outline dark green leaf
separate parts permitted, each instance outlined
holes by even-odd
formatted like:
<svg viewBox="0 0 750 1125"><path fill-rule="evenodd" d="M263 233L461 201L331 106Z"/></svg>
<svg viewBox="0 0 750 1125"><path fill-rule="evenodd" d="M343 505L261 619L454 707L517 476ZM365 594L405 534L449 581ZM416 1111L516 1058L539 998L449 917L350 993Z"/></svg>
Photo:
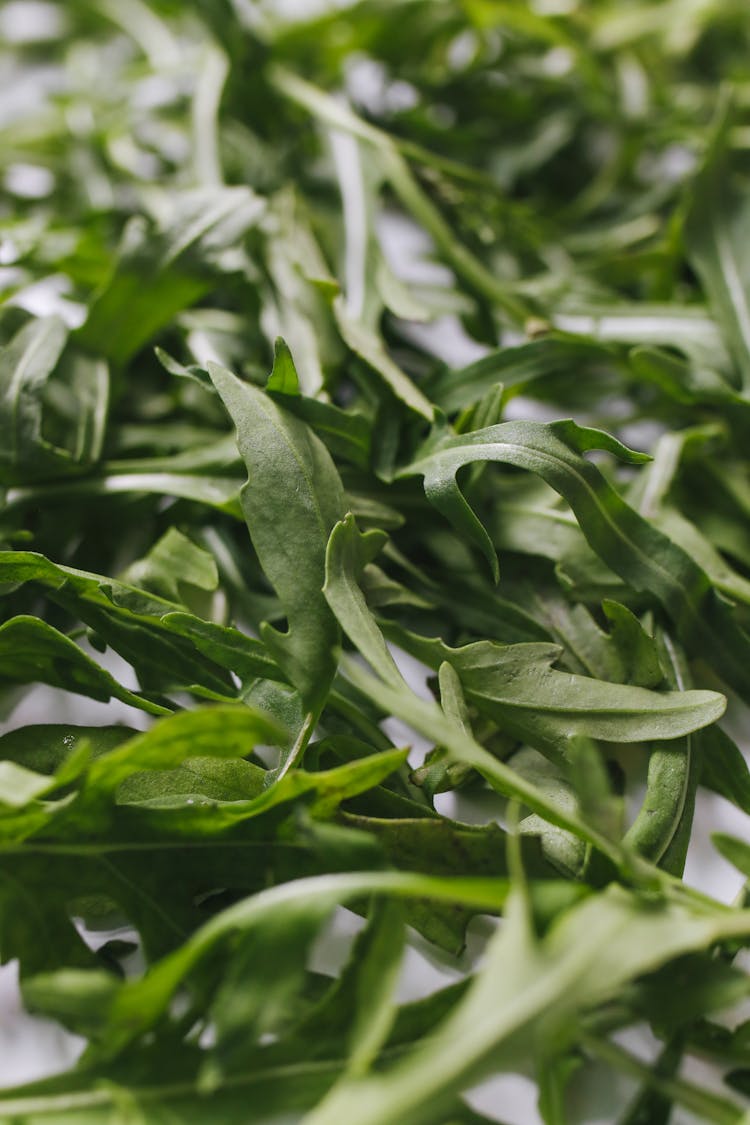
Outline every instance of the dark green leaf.
<svg viewBox="0 0 750 1125"><path fill-rule="evenodd" d="M721 676L738 691L750 697L747 669L750 665L750 643L721 598L717 595L704 571L686 553L628 506L595 466L580 455L597 447L639 464L645 457L632 453L608 435L565 422L548 425L526 422L504 424L464 436L438 438L435 449L428 447L401 475L424 475L426 495L453 520L458 517L461 530L476 529L477 522L459 491L455 476L461 466L479 460L495 460L537 473L568 501L589 544L608 565L637 590L647 590L659 599L671 616L687 649L712 659ZM484 532L477 542L489 554L489 541Z"/></svg>
<svg viewBox="0 0 750 1125"><path fill-rule="evenodd" d="M255 550L280 599L288 622L288 632L282 635L267 625L263 631L264 642L295 686L313 707L318 707L334 673L333 649L337 641L337 628L322 593L326 544L333 524L344 515L344 498L339 476L325 447L305 424L285 412L260 390L240 381L228 371L212 363L208 370L237 428L238 446L248 469L249 480L242 490L243 509Z"/></svg>

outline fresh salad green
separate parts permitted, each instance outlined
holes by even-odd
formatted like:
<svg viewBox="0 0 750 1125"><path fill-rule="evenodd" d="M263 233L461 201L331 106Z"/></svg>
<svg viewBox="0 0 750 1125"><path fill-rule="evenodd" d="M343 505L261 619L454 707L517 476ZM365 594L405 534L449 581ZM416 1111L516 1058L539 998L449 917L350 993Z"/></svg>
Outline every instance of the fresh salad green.
<svg viewBox="0 0 750 1125"><path fill-rule="evenodd" d="M255 0L63 0L0 5L0 701L0 961L18 961L24 1004L87 1040L69 1072L0 1092L0 1122L16 1125L307 1122L311 1125L469 1125L503 1120L503 1105L477 1110L471 1091L487 1077L521 1071L537 1080L539 1115L549 1125L575 1122L577 1091L593 1065L631 1080L610 1118L619 1125L661 1125L683 1112L720 1125L750 1121L750 1023L725 1015L749 996L750 894L727 904L683 880L696 805L709 791L750 815L750 771L722 716L750 703L750 28L745 0L369 0L334 7ZM414 945L452 967L455 982L409 1002L398 991L405 948ZM311 959L338 908L361 921L335 976ZM129 723L73 724L67 695L117 703ZM750 839L715 836L717 851L750 880ZM629 1049L618 1032L647 1024L660 1049L651 1064ZM19 724L13 709L36 684L50 688L40 722ZM483 950L466 956L467 925Z"/></svg>

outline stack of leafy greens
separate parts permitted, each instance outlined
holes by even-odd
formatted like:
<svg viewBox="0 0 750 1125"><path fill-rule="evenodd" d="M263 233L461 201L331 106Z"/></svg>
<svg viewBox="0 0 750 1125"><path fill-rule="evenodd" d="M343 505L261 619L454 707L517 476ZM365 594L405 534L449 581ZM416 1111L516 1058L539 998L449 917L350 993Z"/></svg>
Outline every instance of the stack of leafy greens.
<svg viewBox="0 0 750 1125"><path fill-rule="evenodd" d="M592 1061L634 1079L613 1121L664 1123L679 1105L703 1122L740 1122L750 1079L750 1034L721 1015L750 992L740 953L750 939L750 908L717 901L682 882L696 801L708 789L750 813L750 774L721 720L728 693L750 703L750 64L746 0L364 0L344 10L285 19L271 0L69 0L3 7L0 240L0 584L0 669L6 713L31 684L141 709L149 727L8 724L0 742L0 957L19 961L25 1003L89 1041L72 1072L0 1094L2 1122L309 1122L313 1125L443 1125L487 1121L465 1098L481 1078L521 1069L536 1076L544 1121L571 1121L570 1094ZM406 1004L397 989L405 939L459 966L458 983ZM310 952L338 906L364 919L339 976L315 970ZM616 1033L646 1021L661 1044L652 1065L629 1053ZM472 916L497 916L478 967L461 955ZM394 716L431 744L424 763L388 737ZM115 924L131 926L144 968L126 973L124 942L96 938ZM750 877L750 844L723 834L715 848ZM698 1084L690 1059L711 1059L725 1079L722 1092ZM402 676L410 656L429 670L425 686Z"/></svg>

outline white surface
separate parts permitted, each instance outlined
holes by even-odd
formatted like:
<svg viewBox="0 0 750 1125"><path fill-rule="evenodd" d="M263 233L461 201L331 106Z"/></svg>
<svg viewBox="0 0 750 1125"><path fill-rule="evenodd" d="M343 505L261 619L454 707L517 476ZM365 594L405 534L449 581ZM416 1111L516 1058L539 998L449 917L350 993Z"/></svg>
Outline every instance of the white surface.
<svg viewBox="0 0 750 1125"><path fill-rule="evenodd" d="M19 1084L65 1069L74 1063L83 1047L83 1041L69 1034L54 1022L29 1016L23 1009L18 982L17 963L13 962L0 968L0 1084L7 1086Z"/></svg>

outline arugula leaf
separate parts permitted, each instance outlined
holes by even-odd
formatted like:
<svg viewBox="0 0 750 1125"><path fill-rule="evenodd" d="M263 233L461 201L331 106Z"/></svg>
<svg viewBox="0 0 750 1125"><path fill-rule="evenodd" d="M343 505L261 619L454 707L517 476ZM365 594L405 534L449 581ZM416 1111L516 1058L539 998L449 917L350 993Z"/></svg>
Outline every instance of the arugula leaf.
<svg viewBox="0 0 750 1125"><path fill-rule="evenodd" d="M115 580L58 565L35 552L0 552L0 577L8 586L17 587L27 582L39 583L49 592L49 596L94 629L97 635L132 663L142 680L160 689L179 685L200 692L201 687L225 697L235 695L225 671L235 671L243 681L258 676L280 678L280 674L261 643L231 627L214 624L186 612L175 602ZM206 559L201 553L201 576L206 575ZM209 582L214 580L213 566L208 562Z"/></svg>
<svg viewBox="0 0 750 1125"><path fill-rule="evenodd" d="M283 635L268 625L261 631L264 642L311 708L318 708L334 673L333 648L337 640L336 626L322 593L325 550L330 529L343 514L344 498L340 479L328 452L312 431L258 390L215 364L209 364L209 373L237 427L239 448L248 469L249 481L242 489L242 505L255 550L282 603L290 629Z"/></svg>
<svg viewBox="0 0 750 1125"><path fill-rule="evenodd" d="M493 909L500 904L505 887L498 879L445 879L394 872L375 872L324 876L270 889L219 914L180 949L153 969L149 976L122 987L111 1009L109 1036L114 1044L129 1041L145 1032L160 1016L180 982L213 948L236 932L263 924L264 918L273 919L273 926L284 913L293 929L295 914L312 910L319 921L338 904L370 894L387 892L402 897L417 896Z"/></svg>
<svg viewBox="0 0 750 1125"><path fill-rule="evenodd" d="M477 769L503 794L520 800L551 823L568 830L591 842L621 863L623 857L595 830L567 810L562 810L539 789L490 754L458 723L447 717L439 707L416 696L403 679L374 619L367 608L357 581L357 573L373 544L372 533L361 536L350 517L334 529L329 544L325 593L345 631L377 674L377 678L369 675L352 663L346 665L347 675L354 685L383 709L397 715L416 729L447 749L457 760Z"/></svg>
<svg viewBox="0 0 750 1125"><path fill-rule="evenodd" d="M477 1125L498 1114L476 1082L518 1072L533 1077L545 1122L575 1121L593 1070L613 1075L611 1113L623 1121L665 1121L681 1107L701 1121L744 1121L743 1110L693 1063L701 1053L737 1094L748 1087L747 1026L722 1027L716 1015L748 995L746 887L732 901L702 859L706 795L750 810L746 748L717 725L732 690L727 731L741 731L750 690L750 533L745 128L750 30L743 3L498 4L483 0L358 0L341 6L107 0L46 6L47 29L3 6L0 19L0 407L0 959L18 961L23 1005L87 1040L78 1063L59 1075L0 1093L0 1119L16 1122L304 1120ZM623 1048L618 1032L647 1024L656 1041L651 1062ZM107 700L141 708L144 732L108 724ZM716 853L749 874L741 820ZM422 994L420 953L450 985Z"/></svg>
<svg viewBox="0 0 750 1125"><path fill-rule="evenodd" d="M169 709L141 694L132 692L122 686L69 638L41 620L30 616L16 616L0 626L0 682L25 684L44 683L88 696L93 699L104 701L115 698L154 715L169 714Z"/></svg>
<svg viewBox="0 0 750 1125"><path fill-rule="evenodd" d="M649 590L659 599L670 614L684 643L692 651L711 653L717 669L729 684L746 696L750 691L746 674L749 641L698 565L682 550L629 507L593 464L580 455L587 450L601 448L636 463L644 461L643 455L632 453L609 436L565 421L546 425L532 422L504 423L460 437L440 437L399 474L403 476L423 475L426 495L465 534L478 543L494 569L497 565L494 549L484 528L467 505L456 483L456 473L463 465L479 460L495 460L538 473L568 501L588 542L606 563L637 590Z"/></svg>
<svg viewBox="0 0 750 1125"><path fill-rule="evenodd" d="M67 340L67 329L59 318L51 317L43 319L31 319L21 328L2 351L0 361L0 468L4 484L24 481L28 476L53 471L65 463L65 451L56 449L42 434L45 392L50 377L59 361Z"/></svg>
<svg viewBox="0 0 750 1125"><path fill-rule="evenodd" d="M691 915L680 907L663 905L649 909L637 903L619 888L614 888L570 910L540 943L527 932L518 902L492 946L485 967L465 997L439 1028L430 1045L382 1073L346 1083L309 1118L316 1123L336 1120L358 1106L361 1120L374 1124L405 1118L416 1123L433 1119L446 1093L480 1074L490 1055L496 1065L504 1049L533 1029L537 1037L554 1037L557 1043L575 1036L576 1015L635 976L673 956L703 945L708 935L747 932L747 915L728 916L719 911L712 916ZM640 939L637 945L624 945L621 936L625 928Z"/></svg>
<svg viewBox="0 0 750 1125"><path fill-rule="evenodd" d="M214 187L184 192L180 198L171 194L164 220L148 223L136 218L126 230L120 255L111 278L91 305L86 321L77 334L78 341L84 348L104 355L118 365L127 361L181 310L191 305L212 287L212 279L206 265L221 268L221 251L228 247L260 218L265 205L247 188L228 188Z"/></svg>
<svg viewBox="0 0 750 1125"><path fill-rule="evenodd" d="M674 737L713 722L723 714L726 700L716 692L655 692L627 684L617 684L557 671L552 667L561 654L561 647L539 644L498 645L492 642L479 642L454 650L437 641L410 635L401 630L387 630L397 643L436 669L445 661L457 671L468 697L511 733L541 748L561 749L569 738L582 735L610 742L639 742L662 737Z"/></svg>
<svg viewBox="0 0 750 1125"><path fill-rule="evenodd" d="M732 173L726 147L727 119L721 125L709 151L703 171L694 183L692 204L685 228L689 256L701 279L715 315L730 349L740 377L740 385L746 392L750 375L750 267L743 256L748 217L743 195L732 185Z"/></svg>
<svg viewBox="0 0 750 1125"><path fill-rule="evenodd" d="M149 552L145 558L130 565L123 577L127 582L178 603L185 601L179 588L182 583L207 591L214 591L218 585L219 579L215 562L212 556L175 528L170 528Z"/></svg>

